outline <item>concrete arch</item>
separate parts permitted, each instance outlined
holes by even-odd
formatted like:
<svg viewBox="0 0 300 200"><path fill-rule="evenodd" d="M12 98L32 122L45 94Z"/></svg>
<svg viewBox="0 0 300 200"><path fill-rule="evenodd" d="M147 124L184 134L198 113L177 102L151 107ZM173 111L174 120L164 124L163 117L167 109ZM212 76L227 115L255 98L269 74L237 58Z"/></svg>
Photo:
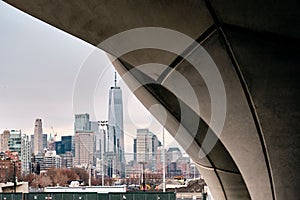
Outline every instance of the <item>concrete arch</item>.
<svg viewBox="0 0 300 200"><path fill-rule="evenodd" d="M224 81L226 91L228 106L225 125L218 144L208 159L199 161L199 168L205 177L216 199L295 199L299 194L298 190L300 181L297 170L300 166L299 105L299 93L300 89L299 78L299 41L300 33L299 10L300 6L298 0L278 1L242 1L232 0L226 1L216 0L160 1L160 0L140 2L124 0L120 1L96 1L92 0L58 1L52 1L44 0L36 2L12 1L5 1L23 11L94 45L98 44L114 34L134 28L143 27L163 27L179 31L193 38L205 48L216 63ZM205 127L210 118L210 101L205 84L200 76L196 76L191 65L179 56L170 53L152 49L127 53L114 63L117 70L121 74L136 66L149 62L165 64L175 69L189 79L198 96L201 113L196 113L204 124L198 127ZM162 88L152 85L137 90L136 94L146 107L156 103L160 103L169 110L167 127L172 134L178 127L176 115L176 99ZM166 71L158 79L163 82L171 81L177 76L170 71ZM191 156L199 150L201 142L201 133L189 151ZM148 78L149 74L127 80L129 85L140 78ZM193 54L193 48L186 48L189 53ZM186 105L186 110L190 109L193 105ZM155 76L155 69L150 74Z"/></svg>

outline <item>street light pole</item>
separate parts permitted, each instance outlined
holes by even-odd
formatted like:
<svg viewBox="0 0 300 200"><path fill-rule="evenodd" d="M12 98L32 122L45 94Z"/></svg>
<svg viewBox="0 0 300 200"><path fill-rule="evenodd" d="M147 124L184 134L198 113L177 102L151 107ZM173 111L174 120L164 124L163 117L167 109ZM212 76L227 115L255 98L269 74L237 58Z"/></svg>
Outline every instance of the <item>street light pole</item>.
<svg viewBox="0 0 300 200"><path fill-rule="evenodd" d="M16 193L16 165L15 161L13 161L14 173L14 193Z"/></svg>
<svg viewBox="0 0 300 200"><path fill-rule="evenodd" d="M147 162L139 162L139 164L142 164L143 168L141 169L143 169L142 173L143 183L142 182L143 188L144 193L146 189L145 175L145 164L147 164Z"/></svg>
<svg viewBox="0 0 300 200"><path fill-rule="evenodd" d="M104 186L104 163L105 147L105 141L104 126L108 126L108 121L99 121L97 122L101 125L103 137L102 138L102 186Z"/></svg>
<svg viewBox="0 0 300 200"><path fill-rule="evenodd" d="M165 167L165 139L164 130L164 126L163 128L163 192L166 192L166 183L165 176L166 178Z"/></svg>
<svg viewBox="0 0 300 200"><path fill-rule="evenodd" d="M92 166L91 168L92 164L92 163L90 159L92 153L89 153L89 164L88 168L89 172L88 170L89 174L89 186L91 186L91 174Z"/></svg>

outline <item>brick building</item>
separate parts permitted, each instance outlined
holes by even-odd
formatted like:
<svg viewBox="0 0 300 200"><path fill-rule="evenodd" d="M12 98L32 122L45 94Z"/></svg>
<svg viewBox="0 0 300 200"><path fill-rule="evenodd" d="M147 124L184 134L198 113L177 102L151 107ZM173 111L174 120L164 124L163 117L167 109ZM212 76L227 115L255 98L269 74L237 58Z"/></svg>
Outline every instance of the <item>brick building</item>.
<svg viewBox="0 0 300 200"><path fill-rule="evenodd" d="M1 152L0 155L0 182L13 182L14 172L14 166L15 164L16 176L19 177L21 176L21 162L19 159L18 153L16 152L5 151L5 153Z"/></svg>

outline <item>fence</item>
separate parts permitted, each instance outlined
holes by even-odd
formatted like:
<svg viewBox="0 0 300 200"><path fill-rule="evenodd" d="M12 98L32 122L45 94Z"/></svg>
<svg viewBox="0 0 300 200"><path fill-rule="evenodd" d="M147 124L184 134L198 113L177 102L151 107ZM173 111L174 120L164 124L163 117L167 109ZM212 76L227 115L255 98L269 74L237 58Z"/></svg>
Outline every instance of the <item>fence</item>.
<svg viewBox="0 0 300 200"><path fill-rule="evenodd" d="M169 192L165 193L159 192L138 192L116 193L103 194L95 193L81 193L83 192L75 193L54 193L45 192L41 193L0 193L0 200L126 200L176 200L176 196L175 193Z"/></svg>
<svg viewBox="0 0 300 200"><path fill-rule="evenodd" d="M21 193L14 193L16 194L12 193L0 193L0 200L21 200L23 198L23 194Z"/></svg>

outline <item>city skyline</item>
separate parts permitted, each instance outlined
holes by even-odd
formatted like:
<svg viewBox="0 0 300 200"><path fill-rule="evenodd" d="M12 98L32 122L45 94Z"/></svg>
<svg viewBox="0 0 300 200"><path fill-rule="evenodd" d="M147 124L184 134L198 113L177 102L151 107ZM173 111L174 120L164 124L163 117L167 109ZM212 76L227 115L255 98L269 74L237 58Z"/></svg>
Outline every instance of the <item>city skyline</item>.
<svg viewBox="0 0 300 200"><path fill-rule="evenodd" d="M0 2L0 24L3 28L0 34L0 40L1 44L0 51L2 58L0 61L0 90L1 94L0 103L0 107L2 114L0 117L0 131L15 129L21 129L23 133L30 135L34 133L34 121L37 117L43 120L43 132L49 134L53 132L51 128L52 126L58 134L58 138L64 135L73 134L73 130L74 114L90 113L92 121L104 120L108 120L108 93L109 89L113 84L114 68L109 64L109 60L104 52L85 42L53 27L5 4ZM135 136L136 129L141 128L148 128L153 132L157 134L160 138L162 134L162 127L134 96L119 76L118 79L118 85L123 89L124 113L124 125L126 150L132 150L132 140ZM101 77L96 88L94 102L95 106L95 110L85 110L85 107L73 109L73 92L75 83L82 66L85 62L92 65L93 69L102 68ZM97 56L92 58L88 57L92 54ZM88 83L82 87L89 88ZM170 136L168 141L174 141ZM134 109L134 113L129 111ZM11 18L15 18L12 22Z"/></svg>

